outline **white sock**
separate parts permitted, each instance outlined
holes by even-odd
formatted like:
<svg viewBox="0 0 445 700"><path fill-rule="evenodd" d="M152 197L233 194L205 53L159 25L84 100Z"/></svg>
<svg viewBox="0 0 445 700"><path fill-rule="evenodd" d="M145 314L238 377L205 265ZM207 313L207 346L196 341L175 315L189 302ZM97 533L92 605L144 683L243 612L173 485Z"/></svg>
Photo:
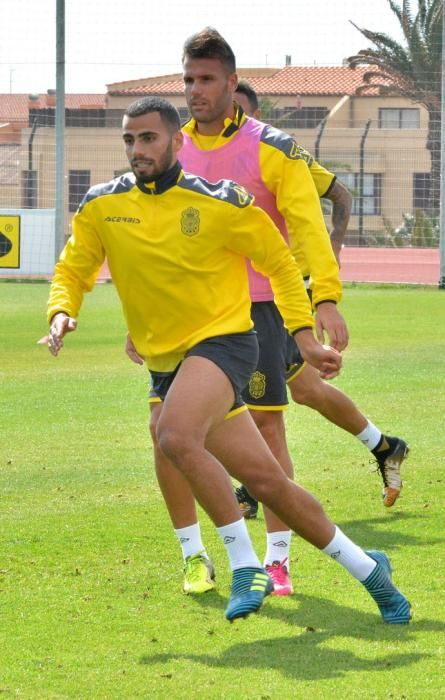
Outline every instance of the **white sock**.
<svg viewBox="0 0 445 700"><path fill-rule="evenodd" d="M180 544L184 561L188 557L201 552L206 556L207 556L201 537L200 526L198 522L190 526L174 530Z"/></svg>
<svg viewBox="0 0 445 700"><path fill-rule="evenodd" d="M376 562L364 552L361 548L356 545L337 527L332 541L322 551L337 561L355 578L360 581L364 581L375 568Z"/></svg>
<svg viewBox="0 0 445 700"><path fill-rule="evenodd" d="M287 558L288 560L286 564L289 571L289 558L291 537L291 533L290 529L285 531L279 531L271 533L267 532L267 549L264 561L264 565L270 565L274 562L280 562Z"/></svg>
<svg viewBox="0 0 445 700"><path fill-rule="evenodd" d="M356 436L370 451L374 449L378 444L382 436L381 431L374 425L369 421L368 422L366 428Z"/></svg>
<svg viewBox="0 0 445 700"><path fill-rule="evenodd" d="M232 571L239 568L250 567L262 568L258 558L253 548L244 518L240 520L218 528L217 531L226 549Z"/></svg>

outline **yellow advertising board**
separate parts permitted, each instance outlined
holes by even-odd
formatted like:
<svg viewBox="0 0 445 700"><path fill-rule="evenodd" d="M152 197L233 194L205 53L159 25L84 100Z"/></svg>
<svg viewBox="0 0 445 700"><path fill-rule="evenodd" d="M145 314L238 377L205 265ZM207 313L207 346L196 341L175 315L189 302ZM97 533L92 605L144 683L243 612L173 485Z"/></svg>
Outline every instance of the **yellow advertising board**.
<svg viewBox="0 0 445 700"><path fill-rule="evenodd" d="M0 215L0 268L20 268L20 216L16 215Z"/></svg>

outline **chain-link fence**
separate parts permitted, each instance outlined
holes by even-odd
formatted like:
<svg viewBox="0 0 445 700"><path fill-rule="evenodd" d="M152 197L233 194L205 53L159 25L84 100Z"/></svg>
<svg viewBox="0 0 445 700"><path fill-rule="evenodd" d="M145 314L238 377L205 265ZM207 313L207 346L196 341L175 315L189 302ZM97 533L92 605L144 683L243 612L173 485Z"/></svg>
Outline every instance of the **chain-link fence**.
<svg viewBox="0 0 445 700"><path fill-rule="evenodd" d="M296 120L286 119L285 128L325 167L336 174L353 194L353 206L345 243L350 245L402 247L437 247L439 242L439 224L430 207L430 178L431 160L426 145L426 128L383 129L373 122L352 128L319 124L314 128L292 128ZM55 201L55 143L54 110L46 109L43 114L30 116L27 124L10 123L0 131L4 141L0 145L0 209L52 209ZM120 133L121 111L93 110L67 110L65 137L65 211L66 233L69 233L71 218L84 194L95 183L107 181L128 168ZM322 200L328 227L331 202ZM270 122L282 126L283 119L270 118Z"/></svg>
<svg viewBox="0 0 445 700"><path fill-rule="evenodd" d="M424 36L431 68L417 85L420 91L413 99L393 85L389 91L377 89L361 92L365 69L358 63L354 71L347 63L326 69L306 67L299 73L289 54L284 69L274 69L264 65L237 71L251 82L258 92L263 120L288 132L322 164L345 184L354 198L345 244L366 248L438 248L440 243L439 209L440 133L440 71L441 40L439 14L443 6L440 0L430 0L429 6L437 6L437 18L428 25L432 37ZM52 213L56 207L55 90L48 90L47 94L14 94L11 89L10 95L0 95L0 262L0 267L8 268L10 250L19 239L17 211L27 213L27 229L35 219L36 230L42 230L42 212ZM120 132L123 109L139 95L159 93L172 101L178 108L183 119L188 115L180 73L112 83L102 94L67 94L65 103L64 236L69 236L72 216L90 185L106 181L128 169ZM47 272L48 264L43 262L58 247L52 230L46 239L41 236L33 241L27 272ZM408 66L421 65L426 55L415 55L415 45L399 34L395 39L408 46ZM79 30L80 19L74 15L67 20L67 33ZM322 199L327 227L331 226L331 201ZM347 25L345 21L338 30L346 37ZM172 63L181 55L176 49ZM11 87L14 69L10 69ZM9 268L17 266L14 258Z"/></svg>

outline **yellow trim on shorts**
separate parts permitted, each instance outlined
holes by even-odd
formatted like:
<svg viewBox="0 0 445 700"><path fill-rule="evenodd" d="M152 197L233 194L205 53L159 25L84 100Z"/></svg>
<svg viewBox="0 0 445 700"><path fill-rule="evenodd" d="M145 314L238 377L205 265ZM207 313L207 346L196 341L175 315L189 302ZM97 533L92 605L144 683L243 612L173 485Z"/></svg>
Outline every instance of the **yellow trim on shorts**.
<svg viewBox="0 0 445 700"><path fill-rule="evenodd" d="M297 369L293 375L286 380L286 383L289 384L293 379L299 375L302 370L303 370L307 363L305 360L302 365Z"/></svg>
<svg viewBox="0 0 445 700"><path fill-rule="evenodd" d="M247 405L243 405L234 409L230 411L225 415L224 420L227 420L247 410Z"/></svg>
<svg viewBox="0 0 445 700"><path fill-rule="evenodd" d="M225 415L224 420L230 419L231 418L235 416L244 411L248 410L246 405L245 404L241 406L230 411ZM162 403L162 399L158 397L149 397L148 402L150 403L148 404L153 404Z"/></svg>
<svg viewBox="0 0 445 700"><path fill-rule="evenodd" d="M266 411L282 411L287 410L288 406L288 404L282 405L272 405L274 406L260 405L246 404L249 410Z"/></svg>

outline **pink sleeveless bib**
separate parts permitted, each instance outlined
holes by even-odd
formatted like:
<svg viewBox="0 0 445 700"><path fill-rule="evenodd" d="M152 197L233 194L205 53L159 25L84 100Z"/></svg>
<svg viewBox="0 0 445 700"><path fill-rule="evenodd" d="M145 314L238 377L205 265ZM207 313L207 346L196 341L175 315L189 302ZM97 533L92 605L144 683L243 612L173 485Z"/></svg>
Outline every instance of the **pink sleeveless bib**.
<svg viewBox="0 0 445 700"><path fill-rule="evenodd" d="M288 243L288 235L284 219L277 209L275 197L267 188L262 180L259 161L259 143L265 124L249 118L231 140L225 145L214 150L205 151L196 147L190 137L184 133L184 144L179 154L179 159L185 171L195 174L213 182L223 179L229 179L239 183L255 196L255 204L264 210L271 218ZM251 301L268 301L273 300L273 293L268 279L254 270L247 260Z"/></svg>

